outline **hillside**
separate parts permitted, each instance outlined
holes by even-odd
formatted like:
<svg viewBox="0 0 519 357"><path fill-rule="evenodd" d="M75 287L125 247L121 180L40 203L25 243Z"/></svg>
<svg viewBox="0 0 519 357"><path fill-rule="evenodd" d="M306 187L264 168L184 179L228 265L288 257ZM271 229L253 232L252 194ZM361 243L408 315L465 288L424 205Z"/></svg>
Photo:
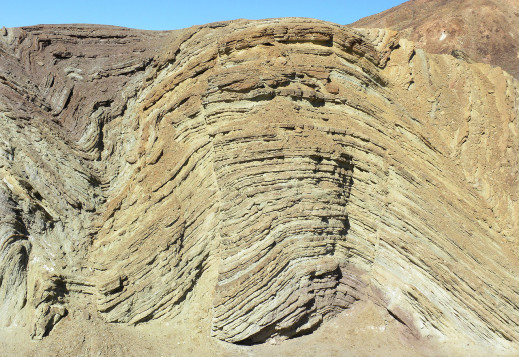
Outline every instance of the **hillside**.
<svg viewBox="0 0 519 357"><path fill-rule="evenodd" d="M501 67L517 78L519 74L519 2L515 0L411 0L403 4L378 14L364 18L352 24L353 27L379 28L387 28L399 31L403 37L415 42L420 47L431 53L449 54L453 51L462 51L473 61L486 63Z"/></svg>

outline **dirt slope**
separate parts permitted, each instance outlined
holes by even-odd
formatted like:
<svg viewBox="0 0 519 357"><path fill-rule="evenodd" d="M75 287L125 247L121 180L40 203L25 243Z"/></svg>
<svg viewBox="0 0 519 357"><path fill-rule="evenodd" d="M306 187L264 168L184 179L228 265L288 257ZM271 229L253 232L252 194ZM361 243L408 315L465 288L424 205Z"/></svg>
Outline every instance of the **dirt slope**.
<svg viewBox="0 0 519 357"><path fill-rule="evenodd" d="M454 50L464 51L473 61L486 63L501 67L516 77L519 77L519 1L513 0L412 0L381 13L364 18L350 25L356 27L379 28L389 28L401 32L402 36L414 42L420 47L431 53L450 53Z"/></svg>

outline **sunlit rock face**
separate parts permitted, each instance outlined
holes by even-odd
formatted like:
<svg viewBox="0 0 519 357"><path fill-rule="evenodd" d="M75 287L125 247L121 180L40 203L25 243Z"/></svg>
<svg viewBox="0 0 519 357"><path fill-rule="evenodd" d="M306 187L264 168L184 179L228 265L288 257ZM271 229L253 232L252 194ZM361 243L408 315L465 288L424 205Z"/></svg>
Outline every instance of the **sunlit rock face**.
<svg viewBox="0 0 519 357"><path fill-rule="evenodd" d="M27 325L35 338L41 338L63 317L92 305L105 321L128 324L172 320L184 309L206 304L212 315L212 336L233 343L260 343L272 337L287 338L314 331L320 324L360 301L371 301L384 308L418 338L440 338L462 335L481 344L511 348L519 337L517 262L518 196L518 90L516 80L501 70L447 56L429 55L391 31L352 29L306 18L219 23L171 32L150 32L99 26L62 26L9 29L0 39L0 117L2 128L0 132L0 312L2 326ZM211 299L197 302L196 288L209 292Z"/></svg>

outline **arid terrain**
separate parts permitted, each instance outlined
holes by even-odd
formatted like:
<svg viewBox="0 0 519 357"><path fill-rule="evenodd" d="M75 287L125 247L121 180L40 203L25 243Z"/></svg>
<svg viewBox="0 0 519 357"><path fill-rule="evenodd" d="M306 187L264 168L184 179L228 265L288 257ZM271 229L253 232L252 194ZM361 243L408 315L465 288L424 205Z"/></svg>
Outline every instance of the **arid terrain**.
<svg viewBox="0 0 519 357"><path fill-rule="evenodd" d="M420 47L431 53L451 54L477 62L481 62L499 66L517 78L519 74L519 2L515 0L411 0L401 5L378 14L364 18L352 24L351 26L365 28L387 28L399 31L401 36L414 42Z"/></svg>
<svg viewBox="0 0 519 357"><path fill-rule="evenodd" d="M171 31L145 31L99 25L44 25L0 30L0 356L102 355L373 356L517 355L519 339L519 84L512 74L486 63L478 63L468 46L463 54L431 54L393 29L360 29L311 19L286 18L254 21L236 20Z"/></svg>

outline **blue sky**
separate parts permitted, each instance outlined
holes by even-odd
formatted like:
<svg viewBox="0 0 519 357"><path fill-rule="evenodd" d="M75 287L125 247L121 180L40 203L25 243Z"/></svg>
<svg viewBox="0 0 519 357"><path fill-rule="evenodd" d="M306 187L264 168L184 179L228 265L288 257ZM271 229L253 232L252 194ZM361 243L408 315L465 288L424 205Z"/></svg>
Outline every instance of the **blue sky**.
<svg viewBox="0 0 519 357"><path fill-rule="evenodd" d="M383 11L404 2L403 0L344 0L340 1L312 0L289 1L255 0L231 1L232 0L206 1L186 0L176 1L142 0L138 1L130 0L123 1L76 0L59 1L45 0L8 0L2 2L0 9L0 26L11 27L34 25L38 24L83 23L106 24L152 30L163 30L183 28L198 24L241 18L256 19L279 17L311 17L346 25L363 17Z"/></svg>

